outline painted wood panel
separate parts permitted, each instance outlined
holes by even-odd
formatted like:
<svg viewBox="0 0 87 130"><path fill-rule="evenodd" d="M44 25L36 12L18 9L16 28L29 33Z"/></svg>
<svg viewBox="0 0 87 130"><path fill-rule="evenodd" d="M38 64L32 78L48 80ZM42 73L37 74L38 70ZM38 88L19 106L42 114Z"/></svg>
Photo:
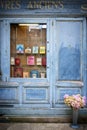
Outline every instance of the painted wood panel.
<svg viewBox="0 0 87 130"><path fill-rule="evenodd" d="M19 101L18 96L19 98L18 93L18 88L16 87L8 87L10 86L6 87L4 85L4 87L0 85L0 103L18 103L18 99Z"/></svg>
<svg viewBox="0 0 87 130"><path fill-rule="evenodd" d="M39 11L41 15L41 16L44 15L45 12L47 14L50 15L54 13L55 13L55 16L57 12L57 16L59 14L67 14L71 15L69 14L73 15L71 14L83 15L87 15L87 1L77 0L51 0L51 1L49 0L45 1L47 0L42 1L38 0L39 1L35 0L12 0L14 1L6 0L0 0L0 14L1 16L5 14L10 14L8 15L13 14L14 16L14 14L18 15L16 14L26 15L24 14L28 15L26 14L30 15L28 14L33 15L31 14L36 15Z"/></svg>
<svg viewBox="0 0 87 130"><path fill-rule="evenodd" d="M58 62L59 60L58 67L58 79L61 80L80 80L81 78L81 53L82 37L82 23L77 21L62 21L57 23L57 33L58 31L57 36L58 36L57 39L58 42L57 43L59 48L58 49Z"/></svg>
<svg viewBox="0 0 87 130"><path fill-rule="evenodd" d="M49 99L49 89L45 87L46 88L42 87L44 88L40 87L42 88L36 87L31 87L33 88L28 87L24 87L23 96L24 103L26 103L33 102L31 103L35 102L35 103L39 102L43 102L47 103Z"/></svg>
<svg viewBox="0 0 87 130"><path fill-rule="evenodd" d="M64 100L64 96L65 94L72 95L77 94L81 94L81 89L79 88L61 88L57 89L57 94L56 92L57 96L58 94L57 99L58 104L59 102L63 102Z"/></svg>
<svg viewBox="0 0 87 130"><path fill-rule="evenodd" d="M1 79L1 28L0 30L0 81ZM1 27L1 20L0 22L0 29Z"/></svg>
<svg viewBox="0 0 87 130"><path fill-rule="evenodd" d="M83 47L82 42L82 34L84 38L84 36L82 32L83 30L82 25L82 21L74 18L70 18L73 20L61 18L63 19L56 22L58 23L54 26L55 18L53 19L48 19L49 23L47 23L47 27L49 31L49 33L47 32L49 39L47 45L49 47L47 53L48 64L47 67L48 71L47 72L47 79L43 80L44 79L35 79L29 78L25 79L21 78L10 78L9 75L10 58L9 54L10 42L9 34L10 30L9 31L10 24L15 22L18 23L19 21L24 23L27 21L28 24L29 20L32 21L37 22L38 20L37 18L32 20L30 19L19 19L21 18L16 19L12 18L14 19L8 19L4 21L3 28L1 27L3 31L2 36L3 34L2 41L3 50L2 55L2 66L4 74L5 79L4 83L6 84L2 86L1 87L1 93L0 91L1 97L1 102L8 103L17 103L19 104L14 104L14 107L15 113L19 110L21 114L21 112L25 113L24 110L26 110L26 106L29 113L30 114L34 113L32 109L32 113L30 113L29 108L38 108L42 107L51 108L62 107L63 109L63 97L65 93L73 94L80 93L82 94L84 90L84 84L82 80L81 77L82 73L81 66L82 68L81 56ZM12 87L13 81L17 82L19 87ZM9 80L12 84L10 86L6 87L6 85ZM43 113L44 110L39 111L39 109L36 110L37 114L40 112ZM62 82L61 80L68 80L68 82ZM56 113L51 113L51 112L49 108L49 114L54 114ZM76 79L76 82L72 81ZM57 31L56 35L55 36L55 32ZM16 110L16 105L18 109ZM3 37L6 35L6 38ZM60 84L58 81L60 80ZM80 80L77 84L78 80ZM3 90L3 94L2 96L2 92ZM60 113L60 112L61 111L57 112Z"/></svg>

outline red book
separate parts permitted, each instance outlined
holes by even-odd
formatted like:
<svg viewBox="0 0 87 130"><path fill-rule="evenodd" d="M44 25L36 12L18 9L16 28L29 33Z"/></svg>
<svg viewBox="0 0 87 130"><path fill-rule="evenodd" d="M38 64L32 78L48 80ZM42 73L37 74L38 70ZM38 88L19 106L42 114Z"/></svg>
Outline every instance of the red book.
<svg viewBox="0 0 87 130"><path fill-rule="evenodd" d="M19 67L15 67L14 70L14 77L23 77L23 68Z"/></svg>
<svg viewBox="0 0 87 130"><path fill-rule="evenodd" d="M45 66L46 66L46 57L42 57L42 65Z"/></svg>

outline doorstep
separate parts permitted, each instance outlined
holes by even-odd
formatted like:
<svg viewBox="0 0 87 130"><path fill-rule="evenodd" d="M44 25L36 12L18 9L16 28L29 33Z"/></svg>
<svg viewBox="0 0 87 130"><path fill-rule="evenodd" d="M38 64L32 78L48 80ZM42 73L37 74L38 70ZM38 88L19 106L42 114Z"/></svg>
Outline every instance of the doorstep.
<svg viewBox="0 0 87 130"><path fill-rule="evenodd" d="M21 122L28 123L26 122L31 123L68 123L72 122L72 117L69 115L63 115L59 116L61 115L55 116L51 115L53 116L50 115L50 116L45 115L47 116L43 115L45 116L41 115L43 116L39 115L41 116L35 115L36 116L32 115L28 116L30 115L0 115L0 122L3 122L1 123L6 122ZM79 123L86 123L87 125L87 116L80 116L78 120Z"/></svg>

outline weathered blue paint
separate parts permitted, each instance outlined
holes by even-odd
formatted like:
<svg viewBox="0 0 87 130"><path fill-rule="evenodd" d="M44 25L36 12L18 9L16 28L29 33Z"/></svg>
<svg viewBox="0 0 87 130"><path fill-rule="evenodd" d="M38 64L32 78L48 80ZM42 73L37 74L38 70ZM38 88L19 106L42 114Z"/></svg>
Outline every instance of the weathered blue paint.
<svg viewBox="0 0 87 130"><path fill-rule="evenodd" d="M49 1L51 0L45 1L47 0L42 1L38 0L12 0L14 1L8 0L1 0L0 3L0 15L3 16L1 15L6 14L10 15L15 14L15 15L17 14L25 15L25 14L27 15L32 14L30 15L34 14L32 15L36 14L35 15L39 13L42 15L45 13L46 14L50 15L49 13L60 15L60 14L64 15L65 14L72 14L85 15L83 14L87 15L87 2L86 0L82 1L84 0L72 0L74 1L70 0L69 1L67 0L55 0ZM22 10L22 14L21 13Z"/></svg>
<svg viewBox="0 0 87 130"><path fill-rule="evenodd" d="M29 88L27 89L26 90L26 100L46 100L46 94L47 96L46 92L46 89L36 88Z"/></svg>
<svg viewBox="0 0 87 130"><path fill-rule="evenodd" d="M19 90L17 84L12 83L8 83L2 82L0 80L0 104L7 104L12 103L10 104L14 103L12 104L17 103L19 102Z"/></svg>
<svg viewBox="0 0 87 130"><path fill-rule="evenodd" d="M9 88L0 88L0 100L11 100L15 99L16 95L15 97L16 94L15 89Z"/></svg>
<svg viewBox="0 0 87 130"><path fill-rule="evenodd" d="M71 47L71 48L66 47L62 47L64 45L62 45L60 49L59 54L59 79L62 80L80 80L80 49L76 47L75 48Z"/></svg>
<svg viewBox="0 0 87 130"><path fill-rule="evenodd" d="M58 100L61 101L63 101L64 97L64 96L67 92L68 95L73 95L71 94L75 95L73 94L79 94L77 93L81 94L81 89L79 88L64 88L66 89L60 88L59 91L58 95L60 95Z"/></svg>
<svg viewBox="0 0 87 130"><path fill-rule="evenodd" d="M72 21L65 20L67 21L62 21L57 23L57 48L58 48L57 50L58 54L57 52L58 58L58 79L61 80L79 80L77 81L81 80L81 71L82 67L80 63L81 63L81 57L82 51L81 53L82 39L81 41L82 37L82 29L81 31L82 26L82 22L80 21L74 21L70 20Z"/></svg>
<svg viewBox="0 0 87 130"><path fill-rule="evenodd" d="M0 81L1 79L1 29L0 31ZM0 23L0 29L1 27L1 21Z"/></svg>
<svg viewBox="0 0 87 130"><path fill-rule="evenodd" d="M86 35L87 27L87 18L86 20L87 12L87 1L77 0L70 1L64 0L42 1L36 0L38 1L20 0L14 0L13 1L8 0L3 3L2 4L2 0L0 2L0 59L0 63L2 74L2 81L0 81L0 104L8 105L8 103L13 105L13 108L4 107L0 108L0 113L9 114L27 114L31 115L36 114L47 114L52 115L67 114L64 106L63 99L64 94L75 94L80 93L83 95L87 96L87 60L86 56L87 46L86 41L87 43ZM30 78L11 78L10 75L10 23L47 23L47 53L46 58L47 56L47 78L43 79L38 78L34 79ZM31 3L31 7L30 5L29 1ZM57 5L55 4L57 1Z"/></svg>

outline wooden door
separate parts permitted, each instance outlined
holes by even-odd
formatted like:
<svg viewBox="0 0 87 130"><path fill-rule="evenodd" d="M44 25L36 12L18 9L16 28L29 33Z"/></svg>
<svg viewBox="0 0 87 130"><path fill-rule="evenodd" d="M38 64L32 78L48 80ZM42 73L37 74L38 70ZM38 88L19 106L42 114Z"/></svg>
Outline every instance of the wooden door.
<svg viewBox="0 0 87 130"><path fill-rule="evenodd" d="M86 46L85 37L85 21L82 19L77 19L72 18L68 19L56 19L55 25L55 33L54 37L55 41L54 51L53 66L54 71L53 92L54 90L53 97L54 107L64 106L63 105L63 96L66 94L70 94L68 95L80 93L82 95L86 95L85 88L86 90L85 81L86 83L85 78L86 73L84 65L86 61L85 60L85 50Z"/></svg>

